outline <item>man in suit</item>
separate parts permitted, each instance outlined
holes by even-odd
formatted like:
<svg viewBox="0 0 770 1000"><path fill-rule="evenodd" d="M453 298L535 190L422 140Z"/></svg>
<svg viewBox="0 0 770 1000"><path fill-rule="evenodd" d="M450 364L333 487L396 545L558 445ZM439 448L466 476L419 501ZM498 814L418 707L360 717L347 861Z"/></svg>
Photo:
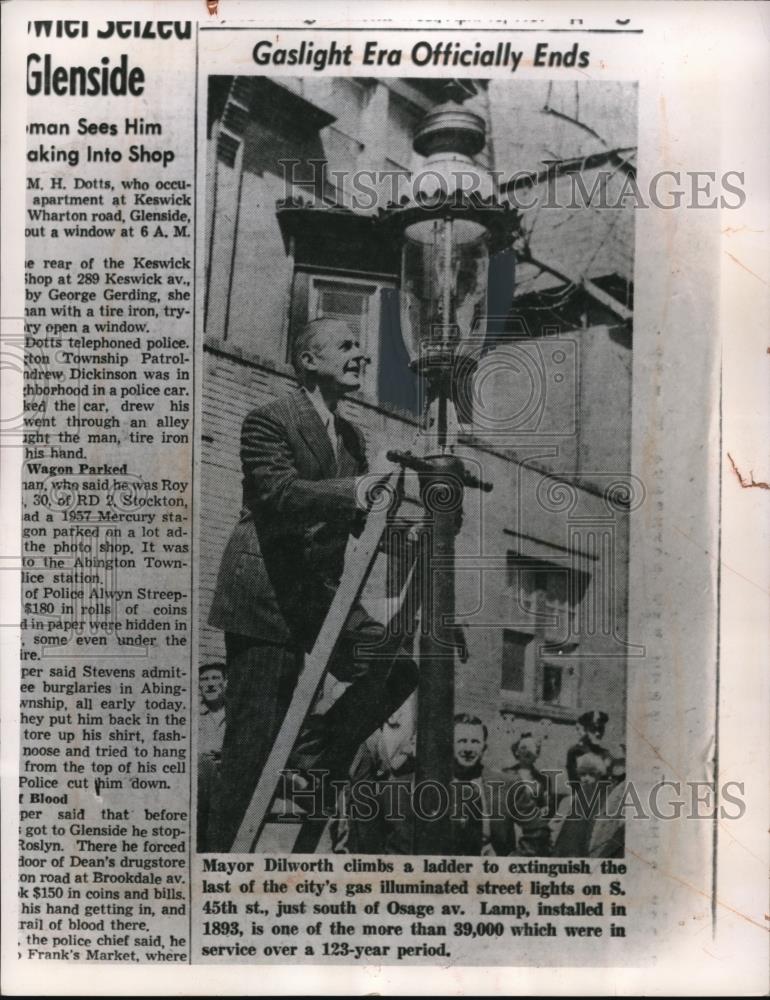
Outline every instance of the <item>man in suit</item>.
<svg viewBox="0 0 770 1000"><path fill-rule="evenodd" d="M229 851L289 704L305 653L312 648L332 601L343 570L345 549L350 535L360 532L366 512L365 492L367 464L361 431L337 415L338 401L360 387L365 360L356 337L343 321L324 319L311 321L294 342L293 361L301 386L288 395L249 413L242 427L243 511L223 556L209 623L224 630L228 672L227 717L220 775L209 839L210 850ZM331 780L345 779L358 746L408 697L418 681L414 662L399 654L398 642L385 637L385 629L356 604L348 618L329 669L333 676L351 685L326 713L309 716L288 764L300 774L313 769L327 771Z"/></svg>
<svg viewBox="0 0 770 1000"><path fill-rule="evenodd" d="M511 855L515 842L514 815L509 807L512 803L511 782L502 774L486 766L484 762L488 738L487 726L477 717L464 712L454 716L453 775L446 802L451 820L451 836L449 854L461 856ZM352 787L348 821L355 835L352 844L346 845L349 852L413 855L416 821L436 806L428 800L423 800L416 782L414 747L407 744L389 766L359 772L356 776L361 785Z"/></svg>
<svg viewBox="0 0 770 1000"><path fill-rule="evenodd" d="M507 856L513 852L515 837L513 817L507 809L508 801L507 790L510 784L504 775L487 767L483 761L488 745L488 729L481 719L468 713L458 713L454 719L454 741L452 819L452 854L476 856L493 855Z"/></svg>
<svg viewBox="0 0 770 1000"><path fill-rule="evenodd" d="M198 743L197 778L197 848L199 852L205 851L209 812L212 789L216 784L225 728L225 695L227 684L224 663L208 663L201 666L199 673Z"/></svg>

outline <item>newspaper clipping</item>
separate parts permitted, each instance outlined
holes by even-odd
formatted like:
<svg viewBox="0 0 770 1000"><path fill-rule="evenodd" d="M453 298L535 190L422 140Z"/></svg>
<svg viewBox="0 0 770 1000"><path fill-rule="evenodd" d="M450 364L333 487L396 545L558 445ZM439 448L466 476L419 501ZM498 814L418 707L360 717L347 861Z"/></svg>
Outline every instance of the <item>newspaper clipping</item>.
<svg viewBox="0 0 770 1000"><path fill-rule="evenodd" d="M767 992L767 570L766 467L767 261L768 13L758 5L466 4L312 6L230 2L16 3L4 5L3 598L4 991L13 992L640 992Z"/></svg>

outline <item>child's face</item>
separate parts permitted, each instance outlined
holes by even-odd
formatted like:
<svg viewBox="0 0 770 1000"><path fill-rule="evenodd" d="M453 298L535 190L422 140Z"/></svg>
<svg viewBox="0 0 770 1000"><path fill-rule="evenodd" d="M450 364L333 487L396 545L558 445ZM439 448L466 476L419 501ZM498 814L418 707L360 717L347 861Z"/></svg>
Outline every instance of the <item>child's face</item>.
<svg viewBox="0 0 770 1000"><path fill-rule="evenodd" d="M578 777L580 784L583 788L590 788L596 785L600 776L594 768L587 768L584 770L578 770Z"/></svg>
<svg viewBox="0 0 770 1000"><path fill-rule="evenodd" d="M589 788L605 778L607 773L607 761L601 757L593 753L589 753L580 757L577 762L577 776L581 786L585 788Z"/></svg>

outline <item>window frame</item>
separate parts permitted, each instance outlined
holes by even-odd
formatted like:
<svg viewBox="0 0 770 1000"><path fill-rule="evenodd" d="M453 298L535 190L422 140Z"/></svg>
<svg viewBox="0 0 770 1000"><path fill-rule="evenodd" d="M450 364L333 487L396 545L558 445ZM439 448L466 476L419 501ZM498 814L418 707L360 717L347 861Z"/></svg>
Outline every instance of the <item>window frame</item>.
<svg viewBox="0 0 770 1000"><path fill-rule="evenodd" d="M500 682L501 701L510 708L549 714L562 718L572 718L576 716L580 702L581 670L580 661L572 656L579 644L580 636L573 630L578 618L578 608L588 588L590 573L572 566L524 556L513 550L508 550L507 591L512 608L520 615L525 614L530 619L503 630L503 643L501 651ZM503 687L505 644L508 636L517 638L525 648L523 691ZM560 696L558 701L545 701L544 694L545 673L551 667L561 670ZM566 599L560 603L549 598L549 573L566 577ZM553 632L555 626L562 638L559 647L555 648ZM545 586L534 587L539 577L545 577ZM528 578L531 586L525 590L524 581ZM560 616L554 627L554 615Z"/></svg>

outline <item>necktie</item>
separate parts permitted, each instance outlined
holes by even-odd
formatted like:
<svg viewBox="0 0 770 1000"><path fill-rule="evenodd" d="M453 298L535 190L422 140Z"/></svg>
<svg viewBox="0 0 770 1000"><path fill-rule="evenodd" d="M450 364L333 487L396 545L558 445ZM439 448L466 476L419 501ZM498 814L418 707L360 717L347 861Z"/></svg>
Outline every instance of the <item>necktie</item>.
<svg viewBox="0 0 770 1000"><path fill-rule="evenodd" d="M338 432L338 422L335 415L330 414L327 420L326 429L336 461L339 453Z"/></svg>

